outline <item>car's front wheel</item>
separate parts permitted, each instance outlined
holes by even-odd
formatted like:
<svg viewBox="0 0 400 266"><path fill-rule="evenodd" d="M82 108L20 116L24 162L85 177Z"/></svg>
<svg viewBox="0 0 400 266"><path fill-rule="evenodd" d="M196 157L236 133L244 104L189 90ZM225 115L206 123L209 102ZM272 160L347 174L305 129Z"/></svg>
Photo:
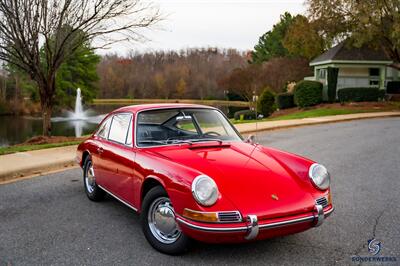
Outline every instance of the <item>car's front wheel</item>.
<svg viewBox="0 0 400 266"><path fill-rule="evenodd" d="M185 252L189 248L191 241L180 229L175 220L175 213L171 202L167 194L163 188L159 186L153 188L145 195L142 206L141 219L142 228L145 236L149 243L157 250L164 253L173 255Z"/></svg>
<svg viewBox="0 0 400 266"><path fill-rule="evenodd" d="M103 200L106 194L104 190L103 190L97 185L96 180L96 176L94 172L93 165L91 158L88 156L85 160L84 164L83 171L84 186L86 194L90 200L97 201Z"/></svg>

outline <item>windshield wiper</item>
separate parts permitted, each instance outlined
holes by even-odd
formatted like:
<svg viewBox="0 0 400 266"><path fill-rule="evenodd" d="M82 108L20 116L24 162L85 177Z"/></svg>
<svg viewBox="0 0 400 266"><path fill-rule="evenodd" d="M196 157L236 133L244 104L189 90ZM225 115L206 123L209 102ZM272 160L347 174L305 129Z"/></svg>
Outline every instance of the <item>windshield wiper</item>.
<svg viewBox="0 0 400 266"><path fill-rule="evenodd" d="M188 144L192 145L192 140L175 139L167 139L165 142L168 144L175 144L184 143L188 143Z"/></svg>
<svg viewBox="0 0 400 266"><path fill-rule="evenodd" d="M164 144L162 145L172 144L187 143L191 145L192 143L192 141L190 140L185 140L173 139L170 139L166 140L142 140L137 142L140 144Z"/></svg>
<svg viewBox="0 0 400 266"><path fill-rule="evenodd" d="M224 142L220 139L214 138L201 138L199 139L190 139L191 142L199 142L214 141L219 142L221 144Z"/></svg>
<svg viewBox="0 0 400 266"><path fill-rule="evenodd" d="M149 143L152 144L150 143L162 144L166 144L166 143L165 141L153 140L142 140L138 141L138 143L149 144Z"/></svg>

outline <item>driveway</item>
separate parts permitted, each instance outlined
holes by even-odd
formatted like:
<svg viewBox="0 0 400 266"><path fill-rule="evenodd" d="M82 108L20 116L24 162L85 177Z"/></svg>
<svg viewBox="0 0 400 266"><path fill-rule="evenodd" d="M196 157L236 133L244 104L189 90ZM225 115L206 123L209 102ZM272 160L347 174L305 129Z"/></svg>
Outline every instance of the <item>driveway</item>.
<svg viewBox="0 0 400 266"><path fill-rule="evenodd" d="M182 256L169 256L158 253L149 246L141 232L138 215L112 198L100 203L89 202L84 193L80 169L75 169L0 186L0 265L36 265L40 264L75 265L128 265L165 265L212 264L219 265L234 264L275 265L353 264L352 255L369 256L367 240L374 238L381 243L381 251L377 256L396 257L399 264L400 255L400 118L387 118L310 126L257 134L260 143L310 157L326 166L331 171L333 198L336 210L322 226L296 235L239 245L213 245L197 243L190 252Z"/></svg>

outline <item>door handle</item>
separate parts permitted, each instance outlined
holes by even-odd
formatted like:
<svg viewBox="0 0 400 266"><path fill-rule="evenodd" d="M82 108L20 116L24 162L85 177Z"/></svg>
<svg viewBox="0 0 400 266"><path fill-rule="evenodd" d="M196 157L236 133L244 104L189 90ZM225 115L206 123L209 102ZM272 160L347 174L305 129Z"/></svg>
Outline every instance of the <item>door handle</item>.
<svg viewBox="0 0 400 266"><path fill-rule="evenodd" d="M98 146L97 151L99 154L103 153L104 149L103 151L103 148L99 147Z"/></svg>

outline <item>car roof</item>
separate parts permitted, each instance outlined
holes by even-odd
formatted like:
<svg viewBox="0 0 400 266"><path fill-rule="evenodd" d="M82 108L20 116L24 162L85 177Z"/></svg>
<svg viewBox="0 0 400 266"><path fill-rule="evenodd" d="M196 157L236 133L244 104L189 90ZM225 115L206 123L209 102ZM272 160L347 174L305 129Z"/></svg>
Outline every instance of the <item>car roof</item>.
<svg viewBox="0 0 400 266"><path fill-rule="evenodd" d="M133 113L139 112L145 110L160 109L181 108L206 108L215 109L214 107L203 105L191 104L171 103L162 103L158 104L157 103L153 104L144 104L125 106L117 109L112 112L135 112Z"/></svg>

